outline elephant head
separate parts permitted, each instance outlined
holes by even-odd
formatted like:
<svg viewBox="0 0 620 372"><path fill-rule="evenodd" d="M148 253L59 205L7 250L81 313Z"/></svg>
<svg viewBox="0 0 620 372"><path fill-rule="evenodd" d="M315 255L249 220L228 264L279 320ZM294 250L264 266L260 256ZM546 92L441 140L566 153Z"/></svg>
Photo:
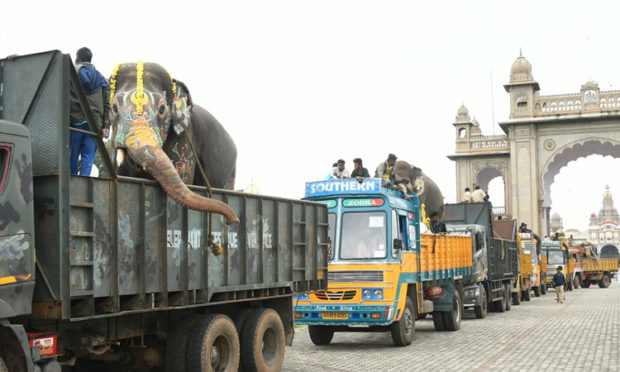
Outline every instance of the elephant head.
<svg viewBox="0 0 620 372"><path fill-rule="evenodd" d="M180 204L191 209L222 214L229 224L239 221L233 210L227 205L219 201L203 197L190 191L185 184L193 181L188 177L181 179L177 169L163 149L164 144L169 136L178 136L191 125L191 97L185 85L172 79L168 72L158 64L137 62L117 65L110 79L111 85L110 105L110 119L112 130L112 145L115 161L121 174L129 176L142 176L144 171L157 180L167 194Z"/></svg>

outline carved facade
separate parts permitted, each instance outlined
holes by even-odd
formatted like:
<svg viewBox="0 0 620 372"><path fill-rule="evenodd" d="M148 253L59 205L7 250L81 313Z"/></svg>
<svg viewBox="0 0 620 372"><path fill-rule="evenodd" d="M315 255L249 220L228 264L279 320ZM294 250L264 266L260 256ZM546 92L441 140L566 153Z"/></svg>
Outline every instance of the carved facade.
<svg viewBox="0 0 620 372"><path fill-rule="evenodd" d="M603 202L598 214L592 213L590 217L590 221L588 229L588 234L590 242L597 245L599 254L603 256L617 256L620 245L620 220L618 212L613 203L613 197L607 186L603 196Z"/></svg>
<svg viewBox="0 0 620 372"><path fill-rule="evenodd" d="M525 222L535 231L545 235L551 233L549 212L551 207L550 187L559 170L573 160L595 154L620 158L620 91L601 91L595 82L589 82L581 86L579 93L556 95L540 95L540 87L533 77L531 64L523 56L519 56L512 65L509 82L503 86L510 97L510 119L499 124L505 134L489 136L483 135L476 120L472 120L466 107L461 105L455 118L456 152L448 157L456 163L457 201L462 201L464 188L478 185L486 189L490 180L500 175L504 181L505 211L495 211Z"/></svg>

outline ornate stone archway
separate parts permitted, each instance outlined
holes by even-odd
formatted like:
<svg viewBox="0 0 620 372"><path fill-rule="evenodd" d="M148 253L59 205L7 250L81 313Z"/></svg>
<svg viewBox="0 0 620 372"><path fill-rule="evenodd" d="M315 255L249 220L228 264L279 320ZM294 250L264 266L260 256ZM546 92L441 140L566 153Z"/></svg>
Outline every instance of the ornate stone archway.
<svg viewBox="0 0 620 372"><path fill-rule="evenodd" d="M549 234L549 213L551 205L550 187L560 169L573 160L595 154L620 158L620 91L601 91L596 83L590 82L583 85L578 93L546 96L539 95L540 85L533 79L531 64L521 55L512 65L509 83L504 86L510 97L510 119L499 123L505 134L490 136L483 135L476 120L470 120L468 109L463 106L459 109L454 125L457 135L455 154L448 157L456 162L457 200L461 202L463 189L477 181L483 170L501 163L505 168L496 168L504 177L506 215L518 219L542 234Z"/></svg>

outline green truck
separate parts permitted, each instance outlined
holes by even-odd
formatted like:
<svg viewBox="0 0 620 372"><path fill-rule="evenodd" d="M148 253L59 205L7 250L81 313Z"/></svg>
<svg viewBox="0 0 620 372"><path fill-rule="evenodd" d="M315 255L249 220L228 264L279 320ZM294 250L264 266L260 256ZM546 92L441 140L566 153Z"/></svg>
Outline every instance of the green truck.
<svg viewBox="0 0 620 372"><path fill-rule="evenodd" d="M130 178L117 175L100 137L96 141L108 178L71 176L69 170L69 82L77 83L77 76L68 55L53 51L0 61L0 371L81 371L152 370L186 371L205 370L236 370L239 364L246 370L277 371L282 365L285 345L291 345L294 332L292 301L293 293L326 288L328 236L327 209L324 204L218 190L212 196L230 205L242 222L227 226L220 215L213 215L211 227L208 215L178 205L152 180ZM225 251L218 256L207 247L208 227ZM206 188L190 187L195 192L206 196Z"/></svg>

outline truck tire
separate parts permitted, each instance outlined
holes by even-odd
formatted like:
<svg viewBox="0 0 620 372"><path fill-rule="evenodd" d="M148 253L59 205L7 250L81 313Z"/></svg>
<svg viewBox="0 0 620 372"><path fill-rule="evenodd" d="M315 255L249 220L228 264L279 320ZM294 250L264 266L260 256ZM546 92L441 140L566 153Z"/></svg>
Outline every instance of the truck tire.
<svg viewBox="0 0 620 372"><path fill-rule="evenodd" d="M449 331L458 331L460 328L462 318L463 310L463 303L460 292L455 289L453 295L452 307L450 311L444 312L443 311L445 329Z"/></svg>
<svg viewBox="0 0 620 372"><path fill-rule="evenodd" d="M526 301L530 301L531 299L531 292L532 291L528 290L524 292L524 300Z"/></svg>
<svg viewBox="0 0 620 372"><path fill-rule="evenodd" d="M504 287L505 293L505 307L506 311L510 311L511 310L512 302L511 295L512 291L511 286L510 284L506 284Z"/></svg>
<svg viewBox="0 0 620 372"><path fill-rule="evenodd" d="M502 313L506 311L505 298L505 294L501 299L494 302L496 311Z"/></svg>
<svg viewBox="0 0 620 372"><path fill-rule="evenodd" d="M591 283L590 282L587 278L586 279L582 281L581 286L584 288L589 288Z"/></svg>
<svg viewBox="0 0 620 372"><path fill-rule="evenodd" d="M239 367L240 357L240 352L239 337L235 325L228 316L221 314L209 314L209 315L198 317L190 334L186 352L187 358L186 364L188 372L215 371L229 372L237 371Z"/></svg>
<svg viewBox="0 0 620 372"><path fill-rule="evenodd" d="M401 320L391 324L390 329L393 342L396 346L407 346L412 343L415 330L415 312L413 304L410 297L406 297L406 303Z"/></svg>
<svg viewBox="0 0 620 372"><path fill-rule="evenodd" d="M0 372L9 372L4 361L0 355Z"/></svg>
<svg viewBox="0 0 620 372"><path fill-rule="evenodd" d="M446 328L444 320L443 312L437 311L433 311L433 323L436 331L444 331L447 329Z"/></svg>
<svg viewBox="0 0 620 372"><path fill-rule="evenodd" d="M535 297L540 297L541 295L541 289L540 291L541 287L539 286L535 287L534 288L534 293Z"/></svg>
<svg viewBox="0 0 620 372"><path fill-rule="evenodd" d="M9 343L1 343L5 340L0 340L0 372L27 372L26 360L21 350L21 347L13 342Z"/></svg>
<svg viewBox="0 0 620 372"><path fill-rule="evenodd" d="M181 319L178 323L174 325L170 333L166 342L167 346L166 349L165 362L167 371L174 371L185 372L187 371L186 362L186 353L190 332L193 328L198 316L192 315Z"/></svg>
<svg viewBox="0 0 620 372"><path fill-rule="evenodd" d="M513 292L512 295L512 305L513 305L517 306L520 305L521 299L521 293L519 292Z"/></svg>
<svg viewBox="0 0 620 372"><path fill-rule="evenodd" d="M538 287L540 287L541 295L546 295L547 291L547 286L546 284L542 284Z"/></svg>
<svg viewBox="0 0 620 372"><path fill-rule="evenodd" d="M281 370L284 358L285 348L285 333L283 324L279 315L275 310L268 308L262 308L252 312L248 318L244 327L241 345L242 355L241 361L243 366L243 370L247 372L275 372Z"/></svg>
<svg viewBox="0 0 620 372"><path fill-rule="evenodd" d="M314 344L318 346L325 345L329 345L332 340L334 335L334 331L332 327L328 326L323 326L309 325L308 327L309 333L311 340Z"/></svg>
<svg viewBox="0 0 620 372"><path fill-rule="evenodd" d="M482 319L486 317L488 308L488 302L487 298L486 289L483 285L482 287L482 291L480 301L480 305L474 307L474 312L477 319Z"/></svg>
<svg viewBox="0 0 620 372"><path fill-rule="evenodd" d="M250 308L243 308L232 315L231 318L237 329L238 334L241 335L243 334L243 328L247 319L252 312L254 310Z"/></svg>
<svg viewBox="0 0 620 372"><path fill-rule="evenodd" d="M571 279L570 277L568 281L567 279L567 289L568 291L572 291L573 289L572 277Z"/></svg>
<svg viewBox="0 0 620 372"><path fill-rule="evenodd" d="M601 280L598 281L598 286L601 288L606 288L608 287L610 283L610 279L609 274L605 273L604 273L601 279Z"/></svg>

